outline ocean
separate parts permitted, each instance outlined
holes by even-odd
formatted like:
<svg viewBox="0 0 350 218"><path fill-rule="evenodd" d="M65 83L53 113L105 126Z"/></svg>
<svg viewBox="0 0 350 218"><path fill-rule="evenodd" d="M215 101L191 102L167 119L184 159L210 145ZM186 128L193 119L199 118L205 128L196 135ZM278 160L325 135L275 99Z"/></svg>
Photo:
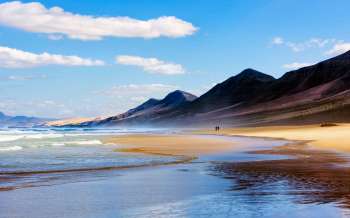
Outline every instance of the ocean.
<svg viewBox="0 0 350 218"><path fill-rule="evenodd" d="M174 157L151 155L134 154L118 152L113 151L120 146L109 144L103 144L103 138L113 135L142 132L143 133L153 133L160 130L140 129L86 129L64 128L26 128L22 129L0 129L0 189L12 189L30 186L37 186L48 181L53 182L58 182L63 179L56 173L63 174L69 172L75 172L76 179L82 179L83 175L76 175L79 173L110 169L138 167L143 166L166 163L174 161ZM61 176L66 180L67 176ZM74 176L70 176L74 179Z"/></svg>

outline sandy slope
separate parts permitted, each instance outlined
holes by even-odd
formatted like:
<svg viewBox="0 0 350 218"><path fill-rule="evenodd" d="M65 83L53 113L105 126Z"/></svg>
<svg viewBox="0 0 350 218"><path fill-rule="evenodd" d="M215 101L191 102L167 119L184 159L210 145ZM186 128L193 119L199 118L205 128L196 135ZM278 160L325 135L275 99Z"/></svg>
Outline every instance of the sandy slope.
<svg viewBox="0 0 350 218"><path fill-rule="evenodd" d="M260 137L264 137L283 138L293 140L311 140L310 145L316 148L321 149L334 150L342 152L350 152L350 124L339 124L338 126L330 127L321 127L317 125L291 126L280 126L266 127L244 128L239 128L225 129L220 131L219 134L232 135L255 136ZM201 131L197 131L197 133L215 133L215 131L209 130L205 130Z"/></svg>
<svg viewBox="0 0 350 218"><path fill-rule="evenodd" d="M49 126L57 126L70 125L79 124L85 122L91 121L95 119L96 118L73 118L69 119L59 120L52 121L45 123Z"/></svg>

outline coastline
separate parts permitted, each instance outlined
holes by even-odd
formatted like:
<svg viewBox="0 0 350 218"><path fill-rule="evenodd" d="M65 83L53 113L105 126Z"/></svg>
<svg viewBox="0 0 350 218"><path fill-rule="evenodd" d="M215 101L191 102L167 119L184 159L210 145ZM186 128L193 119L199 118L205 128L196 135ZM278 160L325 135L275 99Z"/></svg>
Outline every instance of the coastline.
<svg viewBox="0 0 350 218"><path fill-rule="evenodd" d="M176 155L192 157L199 157L198 161L168 165L160 165L156 167L132 168L125 170L118 170L104 171L99 174L91 174L97 179L84 179L53 184L46 184L41 186L22 188L16 190L0 192L0 198L3 202L0 208L4 213L0 217L7 217L11 213L25 218L28 214L34 217L46 217L54 211L59 212L65 211L67 217L84 217L88 214L92 217L122 217L129 216L133 217L166 216L176 215L180 217L188 216L197 217L206 214L216 214L222 217L236 215L240 217L257 216L263 212L268 217L281 217L281 214L290 217L291 213L297 217L299 213L312 215L317 214L323 216L343 213L340 209L329 204L319 205L317 200L314 204L301 204L291 201L290 196L300 197L299 193L286 195L267 193L265 187L258 187L251 196L248 189L235 190L234 184L245 184L243 178L234 178L236 172L242 175L251 176L249 169L254 169L258 160L264 167L268 163L276 163L273 159L283 154L275 153L262 160L260 158L261 152L267 149L274 150L275 146L280 147L292 145L281 141L274 144L273 140L251 137L230 137L210 135L199 135L195 136L187 134L165 135L136 135L131 134L123 137L113 136L104 140L114 139L108 143L117 143L117 152L133 152L147 154L155 152L159 155ZM172 150L169 146L182 141L189 142L178 149ZM255 205L254 201L273 206L263 207L258 210L250 207ZM234 168L226 162L227 158L237 164L239 170L232 174ZM15 209L9 206L14 198L18 202ZM68 193L68 197L63 200L61 196L62 192ZM244 168L246 163L254 164L253 168ZM38 199L28 205L27 199ZM79 209L82 205L87 209L83 211ZM43 204L47 206L41 210L34 209L41 208ZM215 148L216 143L220 144L219 149ZM222 160L221 155L229 155ZM279 200L270 199L277 196ZM265 175L277 176L271 173ZM284 190L289 191L287 185ZM144 142L135 144L140 140ZM248 147L249 153L245 153ZM258 190L263 194L257 194ZM80 198L83 194L85 199Z"/></svg>
<svg viewBox="0 0 350 218"><path fill-rule="evenodd" d="M280 126L264 127L223 129L219 132L208 130L199 130L192 132L195 134L214 134L226 136L239 136L254 137L264 139L278 139L290 141L288 144L263 150L258 149L249 153L264 155L285 155L290 158L275 160L252 161L242 162L229 162L217 164L215 168L220 176L233 180L233 182L240 179L240 183L232 186L232 190L245 190L247 195L251 195L256 197L260 195L285 194L285 193L277 191L275 187L271 188L271 184L276 184L286 182L290 187L291 191L286 194L293 197L297 203L304 204L318 204L333 203L341 208L348 210L350 209L350 155L350 139L349 135L350 129L350 124L337 124L336 126L326 127L322 127L314 125L294 126Z"/></svg>
<svg viewBox="0 0 350 218"><path fill-rule="evenodd" d="M162 135L132 134L127 134L129 135L115 136L107 138L102 141L107 144L113 144L121 147L114 150L118 152L125 152L162 155L173 156L183 156L196 158L201 155L216 154L242 149L244 146L238 142L232 142L232 140L226 140L221 138L207 137L203 137L203 135L174 134Z"/></svg>
<svg viewBox="0 0 350 218"><path fill-rule="evenodd" d="M252 161L242 162L228 162L216 164L215 168L220 176L230 179L233 183L238 180L241 182L232 186L232 190L245 190L246 194L259 198L259 196L272 195L286 195L291 197L296 203L308 205L317 204L327 204L331 203L338 207L343 209L349 213L350 207L350 160L349 155L339 152L339 150L333 151L329 149L320 149L310 148L309 141L301 141L265 150L257 150L250 153L265 155L282 155L290 157L285 159L275 160ZM284 183L288 184L288 192L276 189L279 185Z"/></svg>
<svg viewBox="0 0 350 218"><path fill-rule="evenodd" d="M164 156L164 161L160 160L154 160L144 164L132 164L117 166L88 167L65 169L36 170L0 172L1 181L6 185L0 186L0 191L7 191L30 187L46 185L46 181L50 180L53 184L60 183L61 179L65 180L64 175L72 176L85 174L87 179L91 173L91 177L95 174L102 174L117 171L140 168L152 168L162 166L176 165L189 163L197 159L200 155L209 154L219 154L225 151L232 151L239 147L237 143L233 143L232 140L226 140L209 137L182 135L172 135L134 134L130 133L130 135L114 136L106 136L100 139L104 145L109 147L108 143L114 146L110 148L110 152L115 154L124 153L136 154L149 156L148 158ZM28 179L28 181L24 178L35 178L35 183ZM180 146L173 145L180 143Z"/></svg>
<svg viewBox="0 0 350 218"><path fill-rule="evenodd" d="M304 142L311 148L322 150L333 151L346 154L350 153L350 138L349 134L350 130L350 124L337 124L336 126L328 127L321 127L318 125L282 126L253 127L239 128L231 128L223 129L218 132L211 130L205 130L205 129L193 131L193 134L214 134L229 136L240 136L255 137L286 140L297 142L301 141Z"/></svg>

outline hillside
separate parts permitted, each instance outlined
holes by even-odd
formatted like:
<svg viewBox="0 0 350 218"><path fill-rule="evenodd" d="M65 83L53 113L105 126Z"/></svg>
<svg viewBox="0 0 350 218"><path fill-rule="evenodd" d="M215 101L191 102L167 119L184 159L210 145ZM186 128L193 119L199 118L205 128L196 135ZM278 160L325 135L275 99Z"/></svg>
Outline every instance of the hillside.
<svg viewBox="0 0 350 218"><path fill-rule="evenodd" d="M188 126L194 125L209 126L218 124L232 126L272 124L277 123L311 123L329 121L345 122L350 120L350 113L348 109L350 105L350 51L338 56L304 68L288 72L278 79L253 69L247 69L218 84L198 98L188 93L181 91L176 91L169 94L162 100L151 99L137 107L121 114L97 121L81 123L77 126L102 126L125 125Z"/></svg>

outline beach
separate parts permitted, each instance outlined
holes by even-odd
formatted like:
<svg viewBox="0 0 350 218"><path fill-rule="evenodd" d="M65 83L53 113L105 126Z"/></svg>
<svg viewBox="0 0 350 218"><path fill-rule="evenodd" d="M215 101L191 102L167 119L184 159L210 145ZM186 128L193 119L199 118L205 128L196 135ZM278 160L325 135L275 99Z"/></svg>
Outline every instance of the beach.
<svg viewBox="0 0 350 218"><path fill-rule="evenodd" d="M43 173L32 172L18 177L32 181L27 185L0 191L0 217L139 217L207 217L213 214L217 217L245 217L249 216L272 217L346 217L349 213L347 200L349 195L349 167L340 167L335 170L331 165L344 166L349 161L337 152L309 148L310 141L278 139L282 137L269 138L261 133L249 136L241 136L233 129L223 129L218 133L199 129L195 133L187 131L172 133L163 132L109 133L105 135L91 136L91 132L86 136L69 136L69 144L73 138L76 145L65 147L55 147L52 152L57 152L61 149L67 149L68 154L74 151L74 160L82 151L85 156L87 151L91 151L92 162L86 165L94 170L85 170L85 162L79 159L81 170L50 171ZM118 160L122 157L123 162L118 161L112 164L123 164L127 167L94 168L90 165L107 157ZM96 145L81 145L82 143L95 142L97 136L102 144ZM103 151L102 159L96 159L92 153ZM253 130L241 129L242 135L244 131L252 135ZM111 162L101 162L104 167ZM67 143L63 137L60 141ZM12 180L3 182L11 184ZM2 178L7 175L3 171Z"/></svg>
<svg viewBox="0 0 350 218"><path fill-rule="evenodd" d="M336 126L326 127L321 127L320 125L316 125L280 126L253 127L243 128L226 128L219 131L221 132L217 132L213 130L204 130L194 131L194 133L201 134L218 134L231 136L234 135L260 137L278 138L280 139L310 141L309 145L314 148L319 149L350 153L350 124L336 124Z"/></svg>
<svg viewBox="0 0 350 218"><path fill-rule="evenodd" d="M241 149L243 145L239 143L235 143L229 140L221 138L205 137L197 136L193 135L175 134L170 135L144 134L132 134L120 136L111 137L104 140L105 143L110 144L117 144L123 146L114 151L122 152L143 153L150 154L173 155L188 156L195 157L199 155L221 153Z"/></svg>
<svg viewBox="0 0 350 218"><path fill-rule="evenodd" d="M256 187L266 186L265 192L269 190L272 191L268 186L277 182L286 181L293 189L290 194L301 196L300 203L327 203L332 202L343 208L350 208L350 154L350 138L349 134L350 124L333 124L329 126L312 125L296 126L281 126L246 128L236 128L224 129L219 132L204 130L197 131L198 134L216 134L230 136L238 135L250 137L269 138L289 140L291 143L286 145L273 147L272 149L258 150L252 152L256 154L286 155L290 158L279 160L268 160L256 162L232 163L222 163L217 169L234 180L242 177L245 179L235 188L250 190L252 195L266 194L263 192L256 192Z"/></svg>

